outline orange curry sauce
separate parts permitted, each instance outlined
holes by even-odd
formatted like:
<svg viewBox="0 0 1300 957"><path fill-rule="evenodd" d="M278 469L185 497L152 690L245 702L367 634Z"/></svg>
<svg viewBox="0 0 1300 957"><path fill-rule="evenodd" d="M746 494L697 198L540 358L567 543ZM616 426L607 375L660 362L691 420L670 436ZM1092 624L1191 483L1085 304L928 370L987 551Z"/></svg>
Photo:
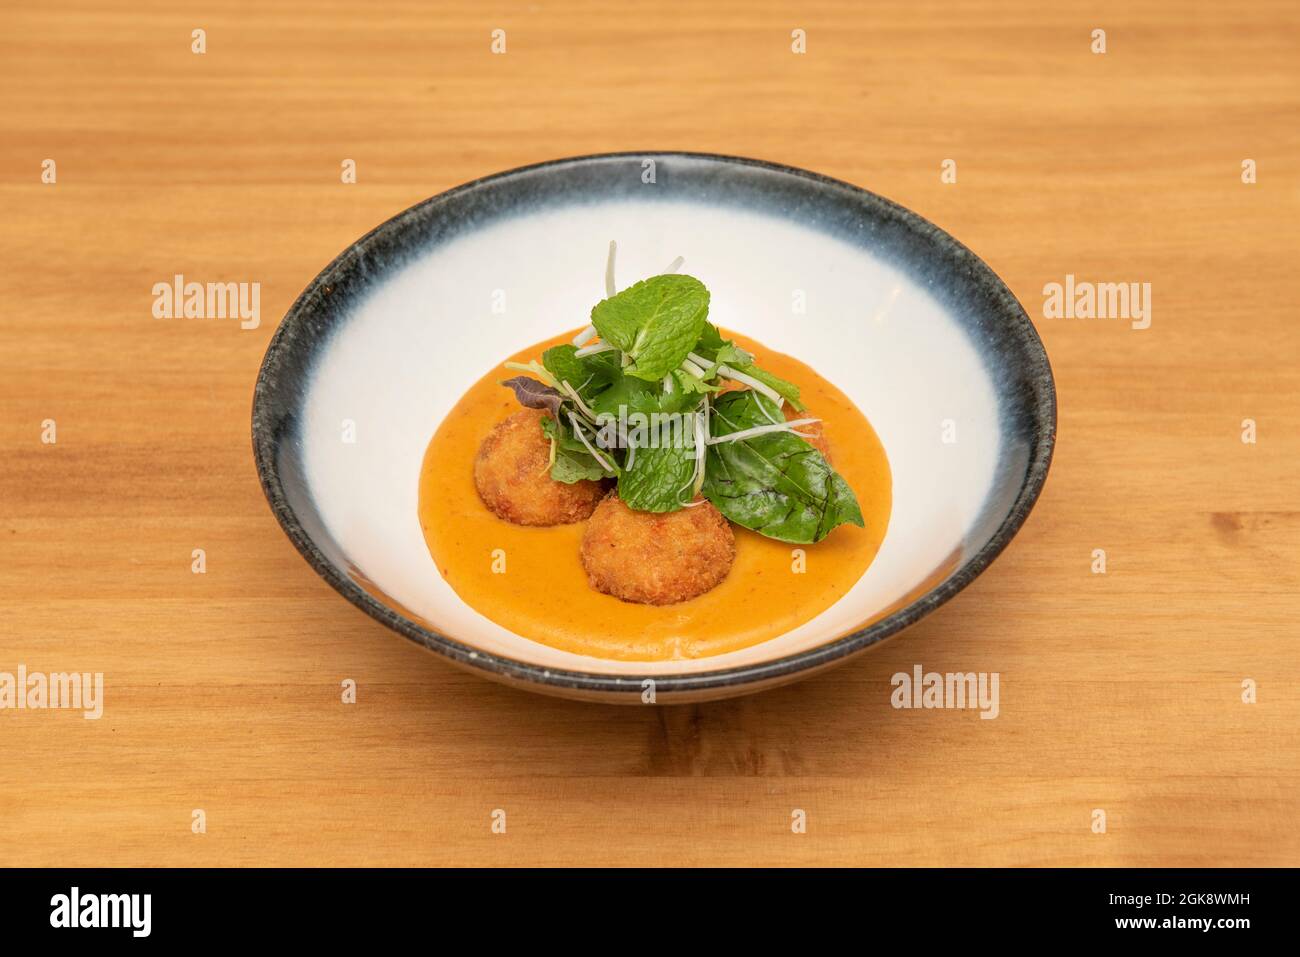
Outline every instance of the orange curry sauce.
<svg viewBox="0 0 1300 957"><path fill-rule="evenodd" d="M780 636L829 608L859 580L874 558L885 533L891 510L891 474L884 450L869 422L844 394L803 363L735 335L737 344L754 354L759 366L798 385L809 415L821 417L835 467L855 491L866 527L841 525L816 545L790 545L735 526L736 560L727 578L709 593L678 605L652 606L627 603L589 588L579 550L585 523L543 528L516 526L497 518L480 502L473 480L473 461L484 435L498 422L520 409L511 391L498 383L515 374L500 367L489 371L460 400L434 434L424 457L419 490L419 516L427 545L444 579L471 608L516 634L569 652L619 660L667 660L717 655ZM538 358L547 347L569 341L571 333L526 349L511 359L523 362Z"/></svg>

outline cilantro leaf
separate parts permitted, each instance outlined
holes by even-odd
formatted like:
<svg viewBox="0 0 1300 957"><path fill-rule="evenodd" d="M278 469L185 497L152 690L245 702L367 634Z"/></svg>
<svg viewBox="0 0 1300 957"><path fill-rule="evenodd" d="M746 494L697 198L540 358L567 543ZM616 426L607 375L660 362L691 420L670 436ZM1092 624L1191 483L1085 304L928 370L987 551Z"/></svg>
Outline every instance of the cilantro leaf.
<svg viewBox="0 0 1300 957"><path fill-rule="evenodd" d="M618 417L620 408L625 408L629 411L642 411L648 413L658 410L658 391L656 385L645 380L625 375L620 372L609 387L591 400L590 404L593 411L599 416L609 416Z"/></svg>
<svg viewBox="0 0 1300 957"><path fill-rule="evenodd" d="M713 365L728 364L734 368L742 364L753 364L754 356L731 341L723 339L720 330L715 326L707 322L694 351L699 355L710 360Z"/></svg>
<svg viewBox="0 0 1300 957"><path fill-rule="evenodd" d="M718 366L725 365L731 369L749 376L763 383L787 400L796 411L803 411L804 407L800 400L800 391L798 386L757 366L753 355L730 340L723 339L720 330L708 322L694 350L697 355L710 360L711 366L705 370L707 379L715 375Z"/></svg>
<svg viewBox="0 0 1300 957"><path fill-rule="evenodd" d="M584 480L597 481L614 475L603 467L569 429L548 416L541 420L542 431L553 445L553 461L550 468L551 479L569 484Z"/></svg>

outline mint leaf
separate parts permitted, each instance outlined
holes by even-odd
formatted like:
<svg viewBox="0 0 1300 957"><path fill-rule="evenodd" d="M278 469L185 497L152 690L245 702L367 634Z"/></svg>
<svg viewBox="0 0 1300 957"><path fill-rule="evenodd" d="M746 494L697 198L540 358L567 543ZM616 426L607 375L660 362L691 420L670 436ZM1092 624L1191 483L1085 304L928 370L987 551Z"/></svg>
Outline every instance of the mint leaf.
<svg viewBox="0 0 1300 957"><path fill-rule="evenodd" d="M618 432L611 420L619 420L627 430L627 438L638 445L634 453L624 449L623 466L619 476L619 496L633 509L652 512L674 511L690 500L689 488L695 472L695 452L693 444L694 419L685 414L699 410L702 395L679 390L665 394L660 383L652 383L629 376L621 376L612 386L592 401L600 426L600 434L612 439ZM630 459L632 468L625 467Z"/></svg>
<svg viewBox="0 0 1300 957"><path fill-rule="evenodd" d="M611 416L618 417L620 408L625 408L629 411L640 411L649 412L658 410L658 390L656 385L641 379L625 375L620 372L613 381L612 385L590 401L591 408L599 416Z"/></svg>
<svg viewBox="0 0 1300 957"><path fill-rule="evenodd" d="M576 356L577 348L569 343L548 348L542 355L542 364L557 380L565 381L581 394L594 393L610 385L618 371L618 354L611 352L599 353L583 357Z"/></svg>
<svg viewBox="0 0 1300 957"><path fill-rule="evenodd" d="M683 507L692 498L690 486L695 473L695 448L683 444L677 445L666 444L659 447L637 448L631 469L624 468L618 479L618 495L629 507L637 510L658 513L674 511Z"/></svg>
<svg viewBox="0 0 1300 957"><path fill-rule="evenodd" d="M774 539L797 544L820 542L836 526L847 523L863 526L863 517L852 490L811 444L789 432L774 432L709 446L704 494L729 520ZM720 436L781 420L777 405L759 393L746 390L726 393L715 400L711 420L712 435Z"/></svg>
<svg viewBox="0 0 1300 957"><path fill-rule="evenodd" d="M708 290L699 280L687 275L673 274L652 277L637 283L596 305L590 317L602 339L613 344L632 360L623 370L625 374L648 380L656 380L678 367L697 343L706 322L709 300Z"/></svg>
<svg viewBox="0 0 1300 957"><path fill-rule="evenodd" d="M577 348L569 343L552 347L544 351L542 358L542 364L557 380L567 381L576 388L581 385L585 377L584 367L581 359L576 357Z"/></svg>

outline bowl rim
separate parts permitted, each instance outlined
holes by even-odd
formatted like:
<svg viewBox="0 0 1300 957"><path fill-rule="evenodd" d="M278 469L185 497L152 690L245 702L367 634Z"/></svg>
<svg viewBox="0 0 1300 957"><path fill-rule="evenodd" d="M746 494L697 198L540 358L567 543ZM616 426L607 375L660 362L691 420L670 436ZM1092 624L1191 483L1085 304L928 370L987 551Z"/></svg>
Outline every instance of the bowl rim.
<svg viewBox="0 0 1300 957"><path fill-rule="evenodd" d="M771 684L818 670L894 636L957 595L998 557L1026 520L1044 486L1055 448L1057 413L1055 381L1043 343L1022 305L993 269L958 240L917 213L871 191L833 177L773 161L708 152L650 150L597 153L558 158L501 171L453 187L402 210L351 243L315 276L287 311L268 344L255 384L252 406L252 446L261 487L280 526L302 556L327 583L358 608L400 634L460 666L497 679L545 690L640 696L649 681L657 694L691 693ZM499 181L547 170L629 159L671 159L675 158L761 168L836 190L868 206L900 218L910 230L920 232L954 258L967 264L976 276L995 284L1009 321L1006 331L1026 347L1031 369L1034 430L1025 479L1000 526L982 547L942 582L881 619L832 641L766 662L683 674L607 674L551 668L480 650L426 628L373 597L327 559L298 520L285 495L274 457L278 442L267 405L288 333L304 321L303 315L321 287L326 286L377 237L401 231L408 220L459 195Z"/></svg>

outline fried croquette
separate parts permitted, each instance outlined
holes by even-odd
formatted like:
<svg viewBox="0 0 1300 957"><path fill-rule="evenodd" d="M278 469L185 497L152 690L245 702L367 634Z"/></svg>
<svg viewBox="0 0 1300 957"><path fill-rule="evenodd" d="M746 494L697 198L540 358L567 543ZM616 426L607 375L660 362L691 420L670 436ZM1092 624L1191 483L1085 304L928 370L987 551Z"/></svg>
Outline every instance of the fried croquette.
<svg viewBox="0 0 1300 957"><path fill-rule="evenodd" d="M474 463L474 479L479 496L487 507L500 518L514 524L530 526L549 526L582 521L592 514L605 492L602 482L585 480L570 484L551 479L548 469L551 445L541 429L541 420L548 415L544 410L523 409L499 423L482 442Z"/></svg>
<svg viewBox="0 0 1300 957"><path fill-rule="evenodd" d="M602 500L588 522L581 545L581 558L592 588L629 602L657 605L673 604L700 596L717 585L727 576L735 558L735 538L729 523L715 507L707 501L669 513L652 513L632 510L612 492Z"/></svg>

